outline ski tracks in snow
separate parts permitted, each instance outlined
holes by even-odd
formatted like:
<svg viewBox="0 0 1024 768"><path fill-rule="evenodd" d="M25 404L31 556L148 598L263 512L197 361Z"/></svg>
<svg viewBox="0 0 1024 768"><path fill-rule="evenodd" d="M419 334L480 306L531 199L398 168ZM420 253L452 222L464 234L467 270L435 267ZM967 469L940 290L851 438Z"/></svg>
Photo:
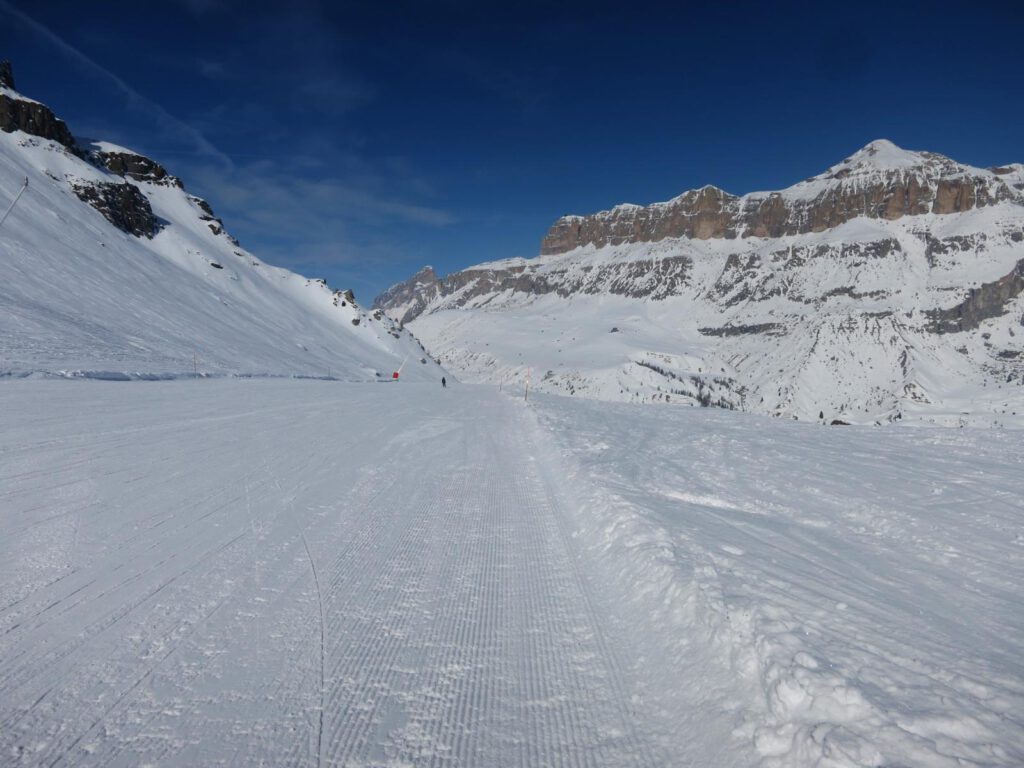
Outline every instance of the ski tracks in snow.
<svg viewBox="0 0 1024 768"><path fill-rule="evenodd" d="M482 389L373 388L278 382L191 383L90 387L86 404L56 397L51 418L12 437L0 453L19 481L4 498L2 556L31 551L2 600L0 648L0 761L19 765L191 765L642 766L663 764L637 708L625 644L581 566L551 469L538 458L519 404ZM60 486L80 489L58 517L52 517ZM29 398L66 390L23 388ZM90 442L88 418L103 424Z"/></svg>

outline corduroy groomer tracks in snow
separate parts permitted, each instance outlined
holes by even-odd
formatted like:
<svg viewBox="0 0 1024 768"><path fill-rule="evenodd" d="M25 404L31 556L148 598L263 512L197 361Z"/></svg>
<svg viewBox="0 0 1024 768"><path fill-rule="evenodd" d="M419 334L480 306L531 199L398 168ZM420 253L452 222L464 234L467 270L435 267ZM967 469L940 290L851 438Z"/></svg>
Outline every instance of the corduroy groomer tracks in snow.
<svg viewBox="0 0 1024 768"><path fill-rule="evenodd" d="M441 398L433 385L348 385L331 382L225 380L114 384L106 382L7 382L0 393L0 755L10 765L567 765L1017 765L1024 756L1020 521L1024 454L1010 432L832 429L721 412L517 397L466 384Z"/></svg>

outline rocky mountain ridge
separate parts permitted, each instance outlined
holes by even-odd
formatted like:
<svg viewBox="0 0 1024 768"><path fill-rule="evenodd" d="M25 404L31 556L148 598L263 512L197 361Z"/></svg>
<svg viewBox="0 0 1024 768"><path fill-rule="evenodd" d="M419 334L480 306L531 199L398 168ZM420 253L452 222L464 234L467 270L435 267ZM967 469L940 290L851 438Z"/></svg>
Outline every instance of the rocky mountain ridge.
<svg viewBox="0 0 1024 768"><path fill-rule="evenodd" d="M711 186L688 192L669 202L643 207L627 205L586 217L562 217L545 237L539 257L484 263L441 278L428 268L379 297L376 305L415 330L433 353L467 378L488 381L547 372L535 386L550 391L618 399L708 403L810 419L827 412L842 421L890 419L908 410L978 409L962 391L1004 400L983 408L1012 412L1024 375L1024 280L1024 166L1017 164L979 170L933 153L905 151L886 141L875 141L823 173L778 192L731 196Z"/></svg>
<svg viewBox="0 0 1024 768"><path fill-rule="evenodd" d="M969 168L935 153L909 153L884 140L877 140L822 174L781 191L734 196L712 185L689 191L670 201L642 207L628 204L588 216L564 216L556 222L541 243L541 255L562 253L587 245L603 246L635 242L653 242L672 237L702 238L772 238L827 230L858 217L893 219L930 213L942 215L1021 199L1024 177L1020 166L1003 166L985 170Z"/></svg>

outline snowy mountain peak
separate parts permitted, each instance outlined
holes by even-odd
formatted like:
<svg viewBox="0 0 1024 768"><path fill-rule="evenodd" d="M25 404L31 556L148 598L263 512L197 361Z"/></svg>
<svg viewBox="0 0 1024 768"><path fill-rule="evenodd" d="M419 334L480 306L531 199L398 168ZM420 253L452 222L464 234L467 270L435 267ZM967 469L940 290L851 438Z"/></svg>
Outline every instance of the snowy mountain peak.
<svg viewBox="0 0 1024 768"><path fill-rule="evenodd" d="M484 263L441 278L421 275L391 289L376 302L392 317L410 325L436 356L467 378L495 382L546 370L534 387L549 391L603 398L724 406L794 417L859 422L901 418L906 412L1024 414L1024 167L1018 164L986 170L964 165L936 153L908 151L878 139L818 176L780 191L733 196L711 185L692 190L668 202L616 208L586 216L562 217L549 230L537 259Z"/></svg>
<svg viewBox="0 0 1024 768"><path fill-rule="evenodd" d="M912 151L903 149L887 139L877 139L819 175L798 184L789 189L797 190L814 182L835 180L863 182L902 176L909 174L917 174L924 178L970 173L985 173L979 169L975 169L960 164L938 153Z"/></svg>
<svg viewBox="0 0 1024 768"><path fill-rule="evenodd" d="M871 142L843 161L838 167L857 168L870 168L880 170L889 170L912 167L921 163L923 157L918 153L902 149L892 142L886 139L879 139Z"/></svg>

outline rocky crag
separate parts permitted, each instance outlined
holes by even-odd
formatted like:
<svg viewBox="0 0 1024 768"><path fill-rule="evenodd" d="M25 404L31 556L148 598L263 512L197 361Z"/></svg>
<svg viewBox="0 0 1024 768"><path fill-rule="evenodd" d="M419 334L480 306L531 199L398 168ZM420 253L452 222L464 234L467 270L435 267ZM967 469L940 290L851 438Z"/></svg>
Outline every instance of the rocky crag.
<svg viewBox="0 0 1024 768"><path fill-rule="evenodd" d="M886 141L877 141L822 174L783 191L735 196L713 186L687 192L668 202L645 206L625 205L589 216L565 216L555 223L541 244L541 254L559 254L587 245L601 246L684 237L695 239L775 238L829 230L858 217L890 220L926 214L951 214L1019 199L1022 185L1019 166L997 167L978 173L940 155L921 151L909 164L902 152Z"/></svg>
<svg viewBox="0 0 1024 768"><path fill-rule="evenodd" d="M623 205L588 216L563 216L542 239L539 257L485 263L441 278L428 268L379 297L376 305L416 330L431 351L468 378L524 377L534 368L546 369L540 389L614 399L666 401L678 381L719 371L713 403L805 419L828 415L847 421L892 419L908 410L988 410L1012 415L1024 371L1024 165L975 168L934 153L908 151L879 139L819 175L782 190L735 196L710 185L651 206ZM978 406L962 393L975 392L988 405ZM678 392L673 402L695 402L695 397ZM620 333L600 340L612 327Z"/></svg>
<svg viewBox="0 0 1024 768"><path fill-rule="evenodd" d="M7 133L18 132L41 139L55 141L74 155L125 180L118 182L78 178L68 180L72 190L79 198L97 210L112 224L124 232L140 237L152 238L163 226L154 214L149 201L131 181L174 186L183 190L182 182L157 162L127 149L106 143L76 139L66 124L48 106L23 96L16 89L11 63L5 60L0 63L0 131ZM210 221L222 226L207 202L194 196L193 201L208 215Z"/></svg>

